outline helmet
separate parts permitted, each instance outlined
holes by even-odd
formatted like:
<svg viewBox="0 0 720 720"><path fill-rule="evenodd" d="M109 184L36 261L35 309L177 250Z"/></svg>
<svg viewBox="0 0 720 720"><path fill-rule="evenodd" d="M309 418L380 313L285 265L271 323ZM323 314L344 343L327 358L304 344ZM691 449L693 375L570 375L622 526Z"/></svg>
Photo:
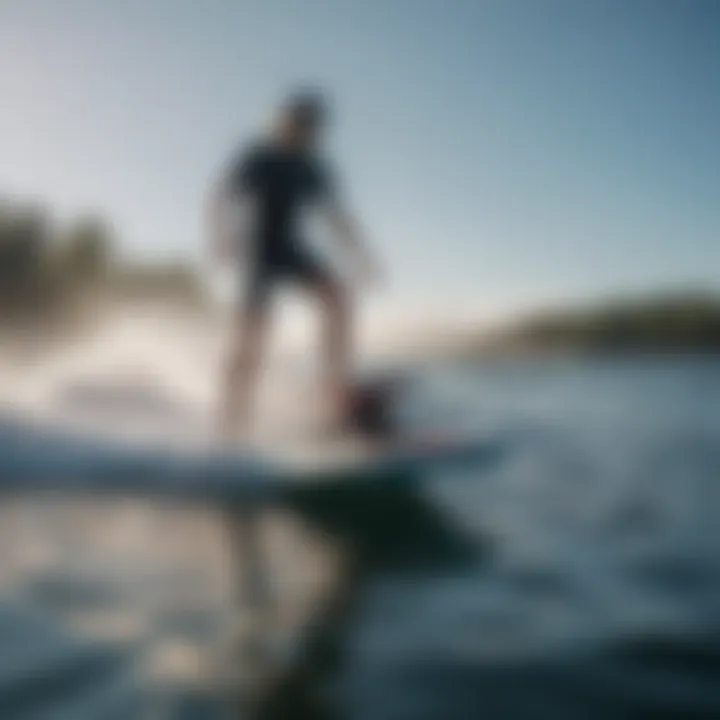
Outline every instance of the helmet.
<svg viewBox="0 0 720 720"><path fill-rule="evenodd" d="M327 117L327 106L325 100L319 91L306 89L292 93L284 104L284 111L287 116L305 126L312 127L318 127L326 123Z"/></svg>

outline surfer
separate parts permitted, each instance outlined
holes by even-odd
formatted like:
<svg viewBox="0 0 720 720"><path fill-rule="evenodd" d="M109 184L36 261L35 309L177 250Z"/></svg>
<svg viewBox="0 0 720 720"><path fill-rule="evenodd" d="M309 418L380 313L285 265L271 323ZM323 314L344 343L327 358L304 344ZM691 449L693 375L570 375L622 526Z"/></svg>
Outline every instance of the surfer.
<svg viewBox="0 0 720 720"><path fill-rule="evenodd" d="M278 287L286 283L296 284L318 303L323 321L323 406L332 426L341 423L348 406L349 372L353 319L353 303L349 285L309 248L299 226L301 211L311 205L322 211L336 237L351 257L353 266L362 281L378 277L378 266L362 240L356 224L341 202L334 178L317 151L327 118L327 107L321 95L310 90L292 94L281 107L274 126L268 137L243 148L224 173L211 203L211 243L214 256L224 261L245 264L247 280L223 373L219 419L221 434L228 439L247 428L252 413L254 398L270 316L270 303ZM242 210L243 229L239 232L222 232L221 208L229 200Z"/></svg>

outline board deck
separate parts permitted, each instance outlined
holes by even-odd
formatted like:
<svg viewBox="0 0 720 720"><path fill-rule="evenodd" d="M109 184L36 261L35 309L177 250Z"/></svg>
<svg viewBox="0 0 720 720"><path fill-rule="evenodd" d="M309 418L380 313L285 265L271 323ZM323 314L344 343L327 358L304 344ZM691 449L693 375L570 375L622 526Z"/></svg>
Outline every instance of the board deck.
<svg viewBox="0 0 720 720"><path fill-rule="evenodd" d="M345 473L354 475L366 472L379 472L401 463L406 467L419 469L434 458L448 460L471 447L476 448L485 444L478 438L464 438L460 436L434 437L435 438L409 435L383 443L372 443L360 437L349 436L332 440L307 440L291 443L281 448L260 448L257 453L291 476L334 475Z"/></svg>
<svg viewBox="0 0 720 720"><path fill-rule="evenodd" d="M476 462L496 449L497 445L488 438L477 437L434 439L409 437L402 442L372 447L349 440L332 444L302 442L280 448L260 445L242 448L194 448L186 450L160 445L137 446L68 433L60 429L30 425L8 418L0 421L0 491L73 490L95 493L231 498L246 495L273 494L298 483L382 478L392 474L419 475L425 471Z"/></svg>

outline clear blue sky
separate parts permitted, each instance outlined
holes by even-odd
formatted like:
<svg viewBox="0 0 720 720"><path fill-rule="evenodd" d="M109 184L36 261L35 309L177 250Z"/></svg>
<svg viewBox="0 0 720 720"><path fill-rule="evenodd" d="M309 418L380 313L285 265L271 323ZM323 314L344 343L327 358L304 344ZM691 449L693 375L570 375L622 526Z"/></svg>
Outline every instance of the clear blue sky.
<svg viewBox="0 0 720 720"><path fill-rule="evenodd" d="M43 198L63 212L95 208L115 222L126 252L155 256L199 255L201 205L208 182L240 140L253 134L288 87L309 81L327 88L335 98L337 120L330 141L347 193L389 267L395 300L517 307L555 298L585 296L671 284L717 285L720 277L720 2L711 0L29 0L0 0L0 193Z"/></svg>

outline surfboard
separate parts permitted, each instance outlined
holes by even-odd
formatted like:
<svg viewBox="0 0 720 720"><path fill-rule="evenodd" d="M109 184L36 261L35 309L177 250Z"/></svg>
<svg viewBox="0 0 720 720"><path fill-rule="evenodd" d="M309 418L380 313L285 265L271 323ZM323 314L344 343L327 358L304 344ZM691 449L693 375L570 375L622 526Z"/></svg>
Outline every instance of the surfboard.
<svg viewBox="0 0 720 720"><path fill-rule="evenodd" d="M469 464L487 456L495 446L491 438L456 434L434 435L408 433L383 443L369 443L364 438L352 435L331 440L307 440L289 444L282 448L267 448L259 450L258 455L291 482L326 482L331 479L337 481L363 478L367 480L403 474L413 474L445 467L449 468Z"/></svg>
<svg viewBox="0 0 720 720"><path fill-rule="evenodd" d="M384 444L368 444L353 436L331 441L301 439L281 446L259 443L235 447L180 448L159 444L137 446L87 434L70 433L64 428L31 424L8 416L0 420L0 491L29 492L36 490L78 491L103 494L191 496L233 499L248 495L271 495L299 483L340 482L362 479L380 481L391 476L410 478L432 469L454 467L480 461L497 449L497 443L488 438L469 436L430 437L411 434Z"/></svg>
<svg viewBox="0 0 720 720"><path fill-rule="evenodd" d="M415 478L433 470L476 461L498 447L492 438L449 433L431 435L414 430L411 425L393 421L393 432L378 442L354 430L330 435L319 432L321 420L312 414L317 411L312 399L279 384L277 391L280 406L257 424L256 434L237 444L219 444L212 435L212 408L202 403L191 403L157 382L158 378L113 372L95 375L85 372L58 381L51 412L0 415L0 489L19 491L36 489L79 490L94 493L115 493L213 497L229 499L251 494L271 495L293 485L323 482L399 482L398 477ZM385 394L388 382L369 381L368 387L382 387L381 399L392 409L400 405L400 393Z"/></svg>

